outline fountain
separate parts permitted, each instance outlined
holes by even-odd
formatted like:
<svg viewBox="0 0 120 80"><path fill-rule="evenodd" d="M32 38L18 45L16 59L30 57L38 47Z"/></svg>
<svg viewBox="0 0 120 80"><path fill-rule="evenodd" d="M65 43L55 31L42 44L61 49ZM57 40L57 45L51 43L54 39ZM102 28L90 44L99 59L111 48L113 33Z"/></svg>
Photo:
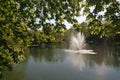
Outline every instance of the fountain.
<svg viewBox="0 0 120 80"><path fill-rule="evenodd" d="M76 33L72 33L70 39L69 45L69 49L65 50L65 51L73 53L78 53L91 54L96 54L96 53L92 51L94 50L89 50L85 49L86 44L85 41L85 37L83 33L81 32L74 32Z"/></svg>
<svg viewBox="0 0 120 80"><path fill-rule="evenodd" d="M80 50L84 48L85 46L85 39L84 35L80 32L76 32L76 33L73 34L73 32L70 38L70 44L69 48L72 50Z"/></svg>

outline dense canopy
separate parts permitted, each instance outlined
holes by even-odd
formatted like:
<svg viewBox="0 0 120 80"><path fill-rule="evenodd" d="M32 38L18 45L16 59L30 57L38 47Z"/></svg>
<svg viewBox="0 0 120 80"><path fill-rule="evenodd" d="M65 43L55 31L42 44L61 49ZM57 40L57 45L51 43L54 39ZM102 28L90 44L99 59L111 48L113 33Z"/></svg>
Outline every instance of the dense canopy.
<svg viewBox="0 0 120 80"><path fill-rule="evenodd" d="M75 17L80 16L86 16L86 20L85 22L87 25L86 29L82 29L85 30L87 30L90 34L94 35L98 35L102 38L103 37L111 37L115 36L120 35L120 1L118 0L1 0L0 3L0 71L1 71L7 68L8 69L10 69L13 64L16 63L17 63L24 59L24 48L28 46L33 40L33 38L30 30L37 30L41 28L46 35L50 35L53 34L48 32L51 30L55 30L52 32L59 33L66 29L66 26L64 25L64 21L66 21L72 24L79 24ZM51 42L53 40L52 38ZM80 27L83 28L85 27ZM52 36L47 36L50 37ZM82 14L81 12L82 10Z"/></svg>

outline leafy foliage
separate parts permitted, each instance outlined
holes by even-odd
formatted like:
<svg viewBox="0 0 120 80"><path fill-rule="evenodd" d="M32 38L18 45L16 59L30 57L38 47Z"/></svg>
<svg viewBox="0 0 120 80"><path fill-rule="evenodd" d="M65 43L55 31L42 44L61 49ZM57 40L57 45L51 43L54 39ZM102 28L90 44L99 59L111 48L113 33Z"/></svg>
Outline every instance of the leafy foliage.
<svg viewBox="0 0 120 80"><path fill-rule="evenodd" d="M87 19L88 24L89 22L88 26L88 30L90 30L91 34L98 35L102 38L103 37L113 37L120 34L120 22L119 24L120 18L120 2L116 0L101 0L97 1L93 0L95 1L89 0L85 0L89 3L85 6L88 7L92 6L94 7L93 11L90 11L90 8L88 13L88 11L87 12L88 14Z"/></svg>
<svg viewBox="0 0 120 80"><path fill-rule="evenodd" d="M55 37L56 35L54 34L58 34L63 35L63 32L66 28L64 24L65 20L73 24L75 24L74 25L76 29L80 29L84 31L88 31L93 35L98 35L102 38L103 37L110 37L118 35L120 35L120 2L116 0L8 0L10 1L5 0L1 0L0 3L0 68L1 72L4 69L8 68L10 69L12 64L17 63L24 59L24 48L28 46L31 42L33 36L34 40L33 42L41 43L44 42L53 42L57 39ZM86 15L87 17L86 24L87 22L87 27L81 26L83 25L78 25L78 23L76 19L75 18L76 16L80 16L80 10L84 10L83 11L82 15ZM37 31L40 27L43 31ZM34 34L29 30L33 30ZM55 21L52 24L51 21ZM57 35L57 37L61 37L59 36ZM102 13L104 14L99 14Z"/></svg>
<svg viewBox="0 0 120 80"><path fill-rule="evenodd" d="M30 36L32 35L30 31L27 31L30 29L35 30L42 27L43 29L44 34L40 32L40 35L39 32L35 32L35 40L43 42L50 42L55 41L55 40L54 36L50 35L52 34L50 30L51 30L51 25L54 25L54 28L55 32L62 32L62 29L66 29L64 24L63 23L65 19L72 23L73 17L74 16L78 14L79 8L78 4L76 1L76 0L69 1L63 0L62 1L56 0L26 0L13 0L5 1L7 0L2 0L0 3L0 28L0 50L0 70L2 70L11 67L12 64L17 63L24 59L24 48L27 47L32 39ZM46 20L50 21L50 20L54 19L55 20L55 24L48 24ZM38 17L39 19L39 23L35 23L37 22ZM61 28L62 27L64 28Z"/></svg>
<svg viewBox="0 0 120 80"><path fill-rule="evenodd" d="M36 45L39 46L43 43L49 43L57 41L56 40L56 39L54 35L48 35L46 34L42 31L36 30L38 31L33 31L33 39L34 39L32 43L32 45Z"/></svg>
<svg viewBox="0 0 120 80"><path fill-rule="evenodd" d="M18 63L26 58L24 56L24 51L25 47L27 47L30 43L31 39L28 32L28 25L29 21L27 19L26 21L27 17L24 13L23 15L24 11L21 11L22 5L20 4L23 4L24 0L18 1L19 2L12 0L9 1L3 0L0 3L0 14L1 12L0 17L0 71L4 70L5 69L12 69L12 65L15 63ZM32 16L30 12L28 12L29 16Z"/></svg>

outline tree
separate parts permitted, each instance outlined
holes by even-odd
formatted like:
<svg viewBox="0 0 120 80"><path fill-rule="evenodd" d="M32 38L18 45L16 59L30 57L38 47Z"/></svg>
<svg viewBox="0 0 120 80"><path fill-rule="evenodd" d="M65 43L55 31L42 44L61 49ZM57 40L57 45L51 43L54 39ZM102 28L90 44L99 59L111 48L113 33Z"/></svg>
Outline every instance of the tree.
<svg viewBox="0 0 120 80"><path fill-rule="evenodd" d="M61 0L63 1L55 0L18 0L13 0L5 1L7 0L2 0L0 3L0 28L0 49L0 70L4 70L2 69L11 67L12 64L17 63L24 59L23 50L25 46L26 48L29 44L31 40L30 35L28 30L30 29L35 30L41 27L44 27L44 29L46 29L48 23L45 21L48 20L55 19L55 26L59 25L60 26L65 28L66 27L62 26L63 24L63 20L66 19L70 22L73 22L73 16L77 15L79 10L79 7L77 2L73 2L77 0L73 0L71 1ZM38 24L36 23L36 19L38 18L40 19ZM57 27L53 28L57 30ZM39 1L38 3L36 2Z"/></svg>
<svg viewBox="0 0 120 80"><path fill-rule="evenodd" d="M97 35L101 37L112 37L120 34L120 22L119 24L120 18L120 1L116 0L83 0L34 0L34 2L38 4L35 5L39 5L41 6L36 6L37 8L35 12L37 12L36 18L40 18L39 22L40 26L45 28L46 20L50 21L51 20L55 20L55 24L50 24L54 26L54 30L58 30L58 32L61 28L66 29L64 24L63 23L65 20L73 24L77 24L78 23L76 19L75 20L75 16L80 16L85 15L86 17L86 22L88 25L88 26L87 30L90 31L90 34L95 35ZM80 13L81 10L83 10L83 13ZM42 14L39 14L40 13Z"/></svg>
<svg viewBox="0 0 120 80"><path fill-rule="evenodd" d="M86 0L87 4L84 5L84 13L88 13L87 14L88 30L90 30L91 34L98 35L102 38L103 37L113 37L117 35L120 35L120 22L119 24L120 18L120 1L114 0ZM95 8L92 10L90 10L91 7Z"/></svg>
<svg viewBox="0 0 120 80"><path fill-rule="evenodd" d="M62 29L66 29L65 25L62 23L66 20L71 23L73 23L77 21L74 19L74 15L75 16L79 15L80 7L78 1L79 0L33 0L33 2L35 7L34 14L35 12L34 18L39 19L38 21L40 22L36 25L39 25L38 28L42 27L44 29L48 26L45 26L49 24L47 23L50 23L49 26L53 26L54 30L59 31L59 29L64 28ZM55 23L51 23L48 21L50 21L53 20L55 21ZM35 28L33 25L31 28ZM49 22L46 22L47 21Z"/></svg>
<svg viewBox="0 0 120 80"><path fill-rule="evenodd" d="M120 34L120 22L119 24L120 18L120 5L119 1L115 0L8 0L10 1L5 0L1 0L0 3L0 49L0 70L2 70L6 68L11 68L12 64L17 63L24 59L23 49L29 45L32 39L30 36L32 34L27 30L36 30L40 28L43 28L45 33L48 33L45 31L48 31L52 28L47 28L52 26L53 28L56 32L60 32L64 29L66 29L65 25L63 23L65 20L73 24L77 24L77 19L76 21L75 16L80 16L80 10L84 10L83 11L82 15L86 15L87 17L88 30L89 30L91 34L98 35L98 34L102 37L107 36L107 37L111 36L115 36ZM51 23L49 22L54 19L55 23ZM100 14L101 11L105 12L103 13L105 14ZM91 10L91 7L93 7L93 10ZM48 27L47 24L50 23Z"/></svg>
<svg viewBox="0 0 120 80"><path fill-rule="evenodd" d="M25 59L24 55L24 51L25 47L26 47L30 44L31 38L29 35L31 34L29 33L28 32L28 24L30 21L29 22L29 17L33 17L33 16L31 11L26 11L29 7L30 6L29 3L25 5L25 1L23 0L13 0L5 1L7 0L4 0L0 1L0 74L2 70L7 69L11 70L14 63L18 63Z"/></svg>

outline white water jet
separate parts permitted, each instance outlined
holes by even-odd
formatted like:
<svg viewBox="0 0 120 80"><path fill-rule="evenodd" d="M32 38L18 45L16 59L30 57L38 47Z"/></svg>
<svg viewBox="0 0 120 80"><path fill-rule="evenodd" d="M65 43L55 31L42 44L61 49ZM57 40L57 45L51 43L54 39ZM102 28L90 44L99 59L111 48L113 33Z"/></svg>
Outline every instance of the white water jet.
<svg viewBox="0 0 120 80"><path fill-rule="evenodd" d="M89 50L85 49L86 42L85 41L85 37L83 33L81 32L78 32L74 33L73 35L73 32L70 38L69 49L65 50L66 51L70 53L77 53L90 54L96 54L96 53L92 51L94 50Z"/></svg>
<svg viewBox="0 0 120 80"><path fill-rule="evenodd" d="M70 40L70 49L73 50L80 50L84 48L85 46L85 39L84 35L80 32L79 32L75 34L73 34L71 35Z"/></svg>

